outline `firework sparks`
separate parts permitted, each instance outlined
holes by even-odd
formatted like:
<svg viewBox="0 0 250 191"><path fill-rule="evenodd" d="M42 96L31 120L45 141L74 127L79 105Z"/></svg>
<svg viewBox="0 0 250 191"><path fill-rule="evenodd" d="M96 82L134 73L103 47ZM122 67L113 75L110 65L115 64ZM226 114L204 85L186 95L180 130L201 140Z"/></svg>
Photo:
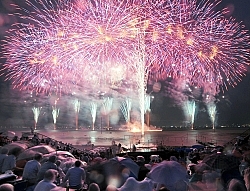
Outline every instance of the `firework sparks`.
<svg viewBox="0 0 250 191"><path fill-rule="evenodd" d="M81 103L80 102L77 98L75 101L74 99L74 106L75 114L76 126L76 130L78 130L78 119L80 108Z"/></svg>
<svg viewBox="0 0 250 191"><path fill-rule="evenodd" d="M97 104L95 102L91 102L90 105L90 110L92 118L92 130L95 130L94 126L96 118L97 108Z"/></svg>
<svg viewBox="0 0 250 191"><path fill-rule="evenodd" d="M191 125L191 129L195 128L194 127L195 114L196 108L196 104L194 100L186 100L188 101L184 102L184 112L186 117L188 121Z"/></svg>
<svg viewBox="0 0 250 191"><path fill-rule="evenodd" d="M132 102L130 98L126 98L122 103L121 106L121 110L125 119L126 123L129 123L130 121L130 114L132 106Z"/></svg>
<svg viewBox="0 0 250 191"><path fill-rule="evenodd" d="M107 125L108 130L109 128L109 114L112 108L113 102L113 98L107 97L105 97L103 103L103 113L106 117L107 123L106 121Z"/></svg>
<svg viewBox="0 0 250 191"><path fill-rule="evenodd" d="M146 115L146 123L149 128L150 125L150 115L151 107L150 109L151 103L151 99L154 97L149 94L145 94L145 99L144 97L145 101L144 104L145 104L144 108L144 112Z"/></svg>
<svg viewBox="0 0 250 191"><path fill-rule="evenodd" d="M53 106L52 107L52 112L54 127L55 130L56 128L56 124L58 116L59 118L59 113L60 109L55 106L57 105Z"/></svg>
<svg viewBox="0 0 250 191"><path fill-rule="evenodd" d="M87 9L83 10L72 3L59 2L54 4L50 2L37 1L36 3L26 2L32 11L20 8L25 14L20 17L28 20L33 24L19 23L9 31L5 46L6 51L5 56L7 60L3 69L8 71L6 76L8 80L12 80L16 88L25 89L29 89L37 91L51 91L60 92L73 90L72 86L79 83L85 79L86 67L88 71L97 68L99 72L94 74L106 80L109 67L108 63L126 63L125 54L128 50L128 45L133 43L124 43L135 38L135 34L136 27L131 23L134 23L132 16L131 9L127 4L119 3L118 4L112 1L92 1L87 3Z"/></svg>
<svg viewBox="0 0 250 191"><path fill-rule="evenodd" d="M167 47L170 52L170 57L168 57L164 65L166 73L173 78L185 77L191 85L202 87L204 83L213 83L218 88L227 88L227 86L235 86L239 82L246 71L249 64L249 54L247 51L250 47L250 40L248 32L244 29L242 25L231 18L229 19L224 18L224 10L219 11L215 11L215 7L222 1L218 0L213 2L205 1L197 5L196 1L188 0L177 0L179 6L176 6L170 13L168 20L173 20L169 25L171 33L170 34L174 40L171 40L171 43L167 43Z"/></svg>
<svg viewBox="0 0 250 191"><path fill-rule="evenodd" d="M36 127L40 113L40 112L42 108L43 107L33 107L32 110L34 115L35 127L34 129L36 129Z"/></svg>
<svg viewBox="0 0 250 191"><path fill-rule="evenodd" d="M212 124L212 128L215 129L215 124L217 109L216 104L212 102L211 102L207 104L207 107L208 113L210 117Z"/></svg>
<svg viewBox="0 0 250 191"><path fill-rule="evenodd" d="M79 6L79 2L65 1L46 2L42 1L27 2L28 8L17 7L21 10L17 15L23 20L10 29L6 40L5 51L6 62L3 69L7 71L6 78L12 80L16 88L25 89L55 91L59 92L80 83L85 78L86 70L98 69L94 75L101 77L101 81L113 81L109 74L109 64L126 65L138 47L139 40L145 42L144 55L145 53L144 63L146 70L157 76L163 73L172 78L177 78L184 76L192 84L200 86L207 82L214 83L217 88L221 87L234 86L239 82L246 71L249 63L249 47L250 37L241 24L232 19L223 18L225 10L215 11L215 7L219 4L220 0L212 2L202 1L199 5L195 0L151 1L140 2L136 1L120 1L94 0L83 3Z"/></svg>

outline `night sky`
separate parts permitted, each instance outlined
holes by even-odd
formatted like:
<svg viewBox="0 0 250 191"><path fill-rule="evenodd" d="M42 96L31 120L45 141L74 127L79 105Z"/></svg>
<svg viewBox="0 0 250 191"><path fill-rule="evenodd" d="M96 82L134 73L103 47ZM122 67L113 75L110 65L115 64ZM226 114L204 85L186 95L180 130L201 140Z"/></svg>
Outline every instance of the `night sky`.
<svg viewBox="0 0 250 191"><path fill-rule="evenodd" d="M29 94L25 92L21 92L17 90L13 90L9 81L5 81L4 76L0 76L0 126L8 126L12 125L29 126L33 125L33 114L31 108L35 105L43 107L43 109L39 123L42 126L52 122L51 111L51 96L43 95L38 95L31 98ZM235 88L229 87L228 91L221 93L217 96L218 104L217 102L218 110L217 116L219 125L225 125L250 124L250 77L249 72ZM182 125L184 118L182 111L178 104L170 97L166 95L165 87L167 86L167 81L161 81L162 86L160 92L151 92L154 97L151 106L151 124L154 125L159 126ZM245 25L248 30L250 30L250 0L223 0L218 9L225 7L228 7L229 12L228 15L234 17L238 21ZM14 3L22 4L26 0L0 0L0 40L3 41L6 34L6 30L17 21L9 18L8 13L13 13L14 9L9 4ZM72 97L66 96L61 104L61 117L58 121L61 119L61 125L74 125L74 111L67 105ZM200 102L199 107L199 112L196 118L195 126L200 126L211 125L204 105ZM88 120L87 109L83 109L85 116L79 119L80 120L79 124L84 126L89 124ZM148 91L152 91L152 84L148 84ZM5 62L4 58L1 58L0 62L1 66ZM2 52L2 47L0 47L0 51Z"/></svg>

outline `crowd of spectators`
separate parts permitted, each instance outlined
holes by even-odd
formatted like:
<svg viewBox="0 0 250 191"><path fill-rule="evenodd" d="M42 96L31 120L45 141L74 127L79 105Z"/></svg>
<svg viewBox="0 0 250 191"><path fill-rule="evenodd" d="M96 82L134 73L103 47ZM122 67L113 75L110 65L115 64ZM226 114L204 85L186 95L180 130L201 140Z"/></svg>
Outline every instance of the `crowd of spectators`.
<svg viewBox="0 0 250 191"><path fill-rule="evenodd" d="M0 172L4 174L11 172L19 176L22 180L26 181L26 191L51 191L71 189L75 190L102 191L132 191L131 186L137 189L135 191L156 191L160 190L177 191L197 190L212 191L250 191L250 147L247 142L243 145L233 145L229 148L218 147L216 148L207 148L193 149L186 152L182 150L178 152L178 155L163 159L158 155L151 155L150 161L146 161L144 156L138 152L136 157L132 157L129 152L123 153L123 158L129 158L137 164L139 169L137 176L131 176L125 173L126 166L121 166L118 168L114 165L104 165L111 159L121 152L121 144L116 145L113 141L110 147L98 151L92 152L85 150L80 150L75 148L71 145L53 140L47 137L40 139L38 135L34 134L32 138L28 140L34 145L44 144L53 147L57 150L64 150L72 153L75 157L75 162L66 164L55 155L50 156L47 161L42 161L43 155L40 153L35 154L33 159L26 162L23 169L19 168L16 164L16 159L19 154L18 150L12 150L11 154L8 154L9 150L3 146L0 150ZM176 185L176 188L169 188L165 185L149 178L148 173L163 161L173 161L181 165L186 171L187 180L184 186ZM230 162L231 167L224 168L204 162L207 158L212 156L227 156L227 162ZM0 185L0 190L7 190L14 191L13 185L7 183ZM118 177L111 176L112 168L116 169L124 179L118 180ZM118 181L120 185L116 184L115 181ZM221 163L219 161L214 163Z"/></svg>

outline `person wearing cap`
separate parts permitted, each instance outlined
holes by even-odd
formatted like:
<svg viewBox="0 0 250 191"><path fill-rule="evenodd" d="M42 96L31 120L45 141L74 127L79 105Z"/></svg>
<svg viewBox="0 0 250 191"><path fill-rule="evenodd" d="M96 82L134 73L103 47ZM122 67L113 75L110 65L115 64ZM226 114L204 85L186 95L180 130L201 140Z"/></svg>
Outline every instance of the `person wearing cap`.
<svg viewBox="0 0 250 191"><path fill-rule="evenodd" d="M34 157L34 159L29 161L25 164L24 169L22 176L23 181L24 180L27 180L29 186L36 184L37 178L38 173L41 167L40 160L42 159L43 155L40 153L36 153Z"/></svg>
<svg viewBox="0 0 250 191"><path fill-rule="evenodd" d="M34 190L35 191L51 191L53 189L57 187L56 184L53 183L55 180L58 172L56 170L52 169L48 169L44 174L44 176L43 180L39 181L39 182L36 186Z"/></svg>
<svg viewBox="0 0 250 191"><path fill-rule="evenodd" d="M48 161L43 164L42 164L37 176L37 182L41 181L42 180L43 180L45 172L50 169L58 170L57 169L57 165L55 164L57 159L57 157L53 155L54 156L50 156L48 160Z"/></svg>

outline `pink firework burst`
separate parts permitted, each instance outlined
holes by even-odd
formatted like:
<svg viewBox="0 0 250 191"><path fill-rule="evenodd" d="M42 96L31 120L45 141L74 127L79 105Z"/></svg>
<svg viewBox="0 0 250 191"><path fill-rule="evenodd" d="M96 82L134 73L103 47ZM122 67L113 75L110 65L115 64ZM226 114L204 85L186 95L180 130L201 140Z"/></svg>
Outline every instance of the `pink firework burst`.
<svg viewBox="0 0 250 191"><path fill-rule="evenodd" d="M71 91L76 84L82 84L83 82L102 77L106 80L110 68L110 64L117 65L121 63L126 64L126 56L128 51L132 51L132 43L138 33L137 20L133 13L132 7L136 7L135 2L119 1L86 1L85 6L76 6L80 4L67 1L55 3L51 1L36 1L35 5L30 0L27 4L28 9L23 7L19 7L20 11L19 16L24 21L14 25L9 31L4 49L5 49L4 56L6 60L4 67L7 79L12 80L14 87L22 89L34 90L38 92L43 91L51 91L56 92L67 91Z"/></svg>
<svg viewBox="0 0 250 191"><path fill-rule="evenodd" d="M101 0L75 1L71 0L55 1L35 0L37 1L28 1L24 7L18 6L20 12L16 14L21 20L10 29L4 45L4 56L6 60L3 71L7 79L11 80L16 88L39 91L67 92L71 91L79 85L86 86L94 83L98 86L102 84L114 85L125 79L131 79L131 66L135 66L134 61L144 65L144 72L149 72L157 78L167 77L184 79L191 85L202 87L208 83L212 84L218 89L222 87L234 86L241 80L245 73L249 64L249 46L250 36L241 23L236 22L233 18L227 19L223 17L225 10L216 11L216 6L222 1L216 0L212 2L203 0L199 3L195 0L148 0L144 1L136 0ZM114 75L118 70L123 71L121 76Z"/></svg>
<svg viewBox="0 0 250 191"><path fill-rule="evenodd" d="M168 8L167 20L165 28L165 35L162 41L163 48L168 53L165 58L164 62L159 64L161 70L165 77L178 78L184 78L191 85L202 87L207 83L211 83L218 88L227 89L228 86L235 86L242 78L245 74L249 65L249 56L250 40L249 33L242 24L237 22L232 18L227 19L224 16L226 9L218 11L216 9L217 5L222 2L220 0L212 1L201 1L198 5L197 1L189 0L175 0L177 1L167 1ZM173 2L175 6L171 6Z"/></svg>

